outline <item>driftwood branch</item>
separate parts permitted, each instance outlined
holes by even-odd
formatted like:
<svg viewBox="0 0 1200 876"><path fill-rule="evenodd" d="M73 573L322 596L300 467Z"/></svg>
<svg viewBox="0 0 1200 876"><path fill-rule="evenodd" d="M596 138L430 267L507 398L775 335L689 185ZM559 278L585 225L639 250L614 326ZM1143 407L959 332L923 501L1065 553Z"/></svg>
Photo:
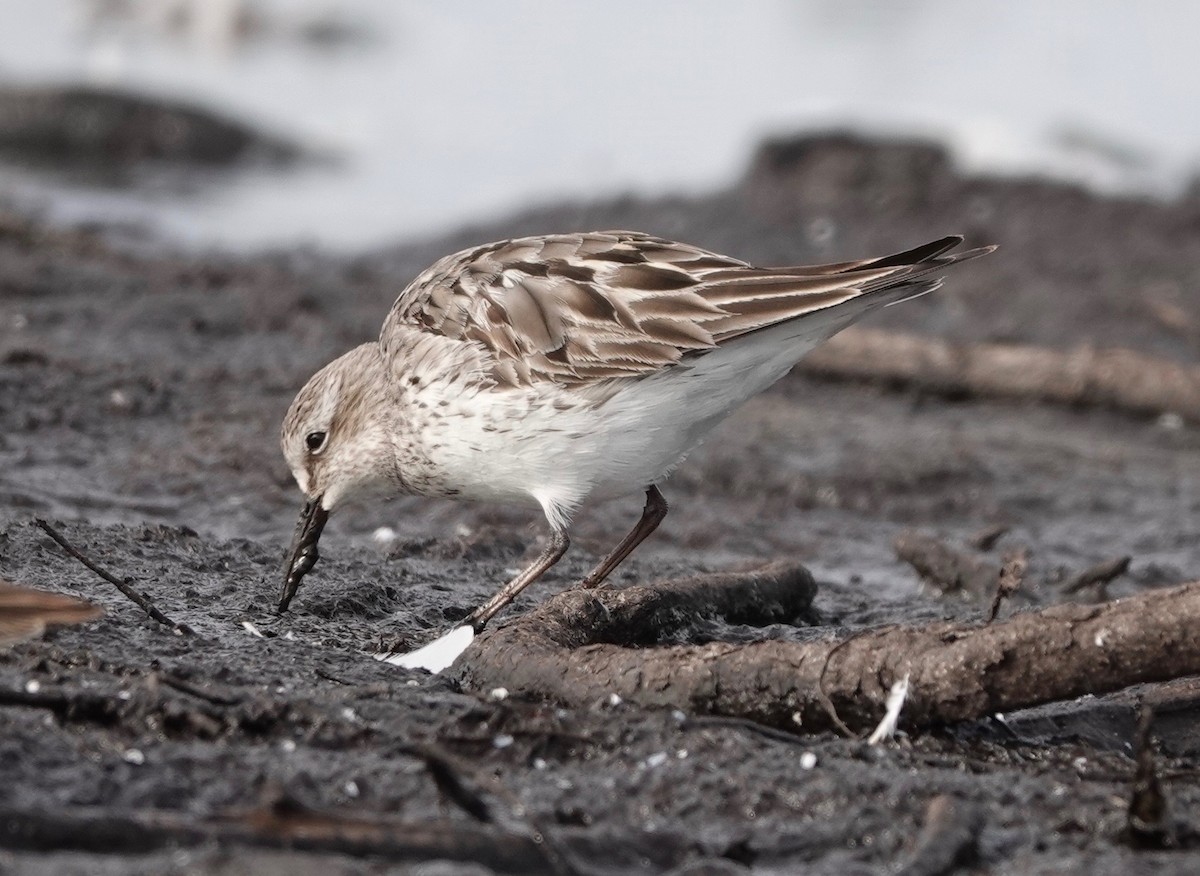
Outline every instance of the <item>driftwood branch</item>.
<svg viewBox="0 0 1200 876"><path fill-rule="evenodd" d="M648 648L668 629L679 629L703 614L717 614L739 623L774 623L802 613L815 589L810 576L799 566L773 566L756 573L716 575L618 591L570 591L552 598L531 613L483 634L451 670L465 687L481 692L498 687L575 706L588 706L614 695L641 705L740 717L791 730L826 730L842 722L858 733L879 721L891 685L908 674L911 681L901 723L913 728L977 718L998 712L1200 672L1200 582L1095 605L1061 605L988 624L967 625L941 622L920 626L893 626L802 642L771 640L742 645L725 642Z"/></svg>
<svg viewBox="0 0 1200 876"><path fill-rule="evenodd" d="M79 851L96 854L135 855L182 847L213 846L233 850L249 847L294 852L333 853L391 863L418 863L436 860L474 863L496 873L561 876L594 871L582 864L618 843L625 859L647 862L664 872L702 852L692 840L674 833L655 831L623 832L618 837L596 830L557 825L530 835L490 824L404 819L354 811L314 809L286 794L253 808L202 816L159 810L118 813L94 808L0 809L0 849L39 852Z"/></svg>
<svg viewBox="0 0 1200 876"><path fill-rule="evenodd" d="M482 863L499 873L557 873L534 838L516 835L475 823L461 825L338 816L294 808L276 807L230 817L201 819L154 811L121 816L96 810L30 812L21 810L0 811L0 848L35 851L79 851L114 854L143 854L167 848L216 844L223 847L253 847L312 852L328 852L387 860L419 862L434 859Z"/></svg>
<svg viewBox="0 0 1200 876"><path fill-rule="evenodd" d="M1200 421L1200 368L1126 350L1081 348L1064 352L1036 346L988 343L962 345L918 335L855 327L842 332L809 354L798 367L806 373L824 377L894 382L945 393L1041 400L1060 403L1100 405L1140 413L1175 413L1193 421Z"/></svg>

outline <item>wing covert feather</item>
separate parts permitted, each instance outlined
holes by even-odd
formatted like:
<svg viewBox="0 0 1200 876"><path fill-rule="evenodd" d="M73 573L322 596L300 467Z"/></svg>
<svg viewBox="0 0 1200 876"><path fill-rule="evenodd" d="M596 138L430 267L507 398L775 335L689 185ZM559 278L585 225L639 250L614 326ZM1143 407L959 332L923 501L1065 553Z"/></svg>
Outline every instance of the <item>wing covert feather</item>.
<svg viewBox="0 0 1200 876"><path fill-rule="evenodd" d="M987 250L944 256L962 238L947 238L882 259L802 267L757 268L737 259L637 232L610 231L514 239L482 246L443 258L415 279L398 297L384 324L380 340L387 357L403 335L414 330L477 345L492 364L491 375L500 385L526 385L545 380L570 387L648 374L743 335L885 289L907 286L916 278Z"/></svg>

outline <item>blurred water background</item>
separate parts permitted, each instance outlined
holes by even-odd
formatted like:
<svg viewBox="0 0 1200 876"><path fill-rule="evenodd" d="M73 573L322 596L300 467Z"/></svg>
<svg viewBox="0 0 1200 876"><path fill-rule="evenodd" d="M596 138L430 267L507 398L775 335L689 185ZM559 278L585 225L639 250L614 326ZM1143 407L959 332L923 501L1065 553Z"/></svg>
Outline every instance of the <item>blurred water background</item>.
<svg viewBox="0 0 1200 876"><path fill-rule="evenodd" d="M1050 175L1104 190L1172 197L1189 185L1200 161L1200 56L1195 50L1200 4L1168 0L795 0L666 0L609 0L605 3L340 0L0 0L0 88L80 85L188 102L297 144L313 158L292 166L255 161L239 168L175 169L152 162L120 177L71 174L50 163L0 158L0 198L37 208L62 221L130 222L189 245L237 248L307 244L346 251L435 232L541 202L622 194L702 193L727 186L742 172L756 144L766 136L835 129L931 138L946 143L962 167L977 172Z"/></svg>

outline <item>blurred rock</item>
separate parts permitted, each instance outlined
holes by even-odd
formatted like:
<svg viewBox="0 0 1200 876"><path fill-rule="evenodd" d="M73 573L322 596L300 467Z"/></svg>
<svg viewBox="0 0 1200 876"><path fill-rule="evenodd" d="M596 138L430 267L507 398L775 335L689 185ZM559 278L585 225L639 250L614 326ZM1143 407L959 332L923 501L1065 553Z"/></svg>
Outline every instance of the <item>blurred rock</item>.
<svg viewBox="0 0 1200 876"><path fill-rule="evenodd" d="M927 205L958 179L944 147L928 142L908 140L870 140L847 132L767 140L754 156L741 189L750 210L775 219L791 219L844 205L849 197L880 207L912 209Z"/></svg>
<svg viewBox="0 0 1200 876"><path fill-rule="evenodd" d="M221 167L250 162L281 164L293 163L302 157L302 150L295 145L199 107L168 99L97 87L69 86L0 87L0 157L63 169L121 170L149 161Z"/></svg>

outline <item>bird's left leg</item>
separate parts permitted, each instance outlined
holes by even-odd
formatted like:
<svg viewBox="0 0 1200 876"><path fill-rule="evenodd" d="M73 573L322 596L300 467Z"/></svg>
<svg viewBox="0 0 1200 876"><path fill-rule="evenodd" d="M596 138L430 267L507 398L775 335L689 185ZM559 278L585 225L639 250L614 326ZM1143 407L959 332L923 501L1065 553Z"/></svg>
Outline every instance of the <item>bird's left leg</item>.
<svg viewBox="0 0 1200 876"><path fill-rule="evenodd" d="M655 530L665 517L669 507L665 498L656 486L652 485L646 488L646 503L641 517L636 525L614 549L582 580L583 588L594 588L602 584L611 572L643 541Z"/></svg>
<svg viewBox="0 0 1200 876"><path fill-rule="evenodd" d="M515 599L518 594L560 560L569 547L570 542L565 529L555 528L552 533L551 540L545 549L533 563L505 585L484 604L474 611L465 619L464 624L469 625L478 633L494 616Z"/></svg>

